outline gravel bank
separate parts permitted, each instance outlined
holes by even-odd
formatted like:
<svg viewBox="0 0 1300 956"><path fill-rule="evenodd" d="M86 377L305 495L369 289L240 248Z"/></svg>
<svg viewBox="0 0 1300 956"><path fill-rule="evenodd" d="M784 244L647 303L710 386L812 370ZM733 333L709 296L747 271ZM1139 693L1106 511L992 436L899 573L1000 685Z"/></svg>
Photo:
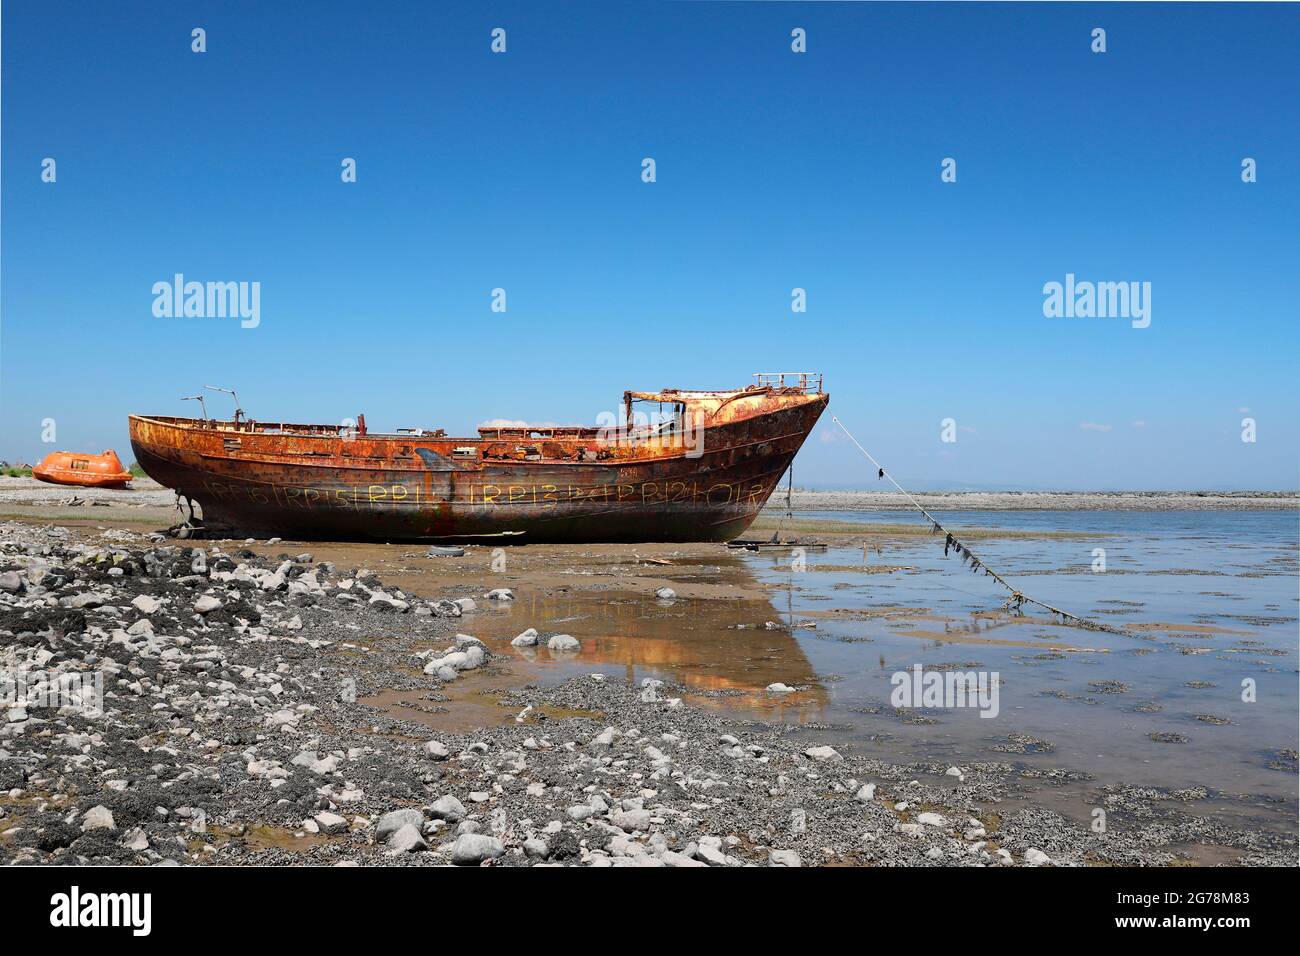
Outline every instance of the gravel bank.
<svg viewBox="0 0 1300 956"><path fill-rule="evenodd" d="M798 728L728 718L683 703L679 688L649 680L633 687L618 675L583 675L552 687L492 688L503 663L471 635L480 605L512 596L466 585L435 597L406 594L366 573L315 561L310 554L259 557L246 550L193 549L116 530L86 541L65 528L0 524L0 648L9 680L25 673L27 698L0 709L0 862L13 863L706 866L849 864L1003 866L1172 863L1184 844L1223 846L1228 862L1294 864L1295 839L1226 828L1188 812L1205 792L1110 788L1096 794L1111 822L1105 834L1034 803L1031 794L1054 776L1002 763L891 766L838 746L811 746ZM390 717L364 699L392 688L421 691L431 713L456 709L451 691L475 681L500 718L456 733L432 733L426 724ZM33 700L52 685L64 688L56 709ZM71 675L102 674L99 698ZM535 652L573 653L544 633Z"/></svg>
<svg viewBox="0 0 1300 956"><path fill-rule="evenodd" d="M160 508L172 508L176 493L148 478L133 478L129 488L87 488L53 484L36 479L0 476L0 503L34 506L70 506L74 500L82 507L125 506Z"/></svg>

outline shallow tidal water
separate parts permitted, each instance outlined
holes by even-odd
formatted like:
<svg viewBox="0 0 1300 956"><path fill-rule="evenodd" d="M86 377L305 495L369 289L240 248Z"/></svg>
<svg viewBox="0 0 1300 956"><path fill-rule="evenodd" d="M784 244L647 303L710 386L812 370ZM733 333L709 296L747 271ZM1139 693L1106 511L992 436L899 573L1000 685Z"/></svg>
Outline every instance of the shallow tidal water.
<svg viewBox="0 0 1300 956"><path fill-rule="evenodd" d="M1043 512L937 515L949 528L999 528L1030 537L970 538L972 550L1025 593L1083 616L1131 630L1123 635L1064 626L1029 608L1021 618L998 611L1007 595L992 579L964 568L936 536L883 536L878 550L835 545L806 554L806 568L795 570L788 552L736 552L677 559L659 574L673 581L731 583L738 598L659 602L646 595L615 590L536 594L521 589L517 601L479 618L475 631L498 647L525 627L573 634L583 642L578 657L553 658L545 648L523 652L544 681L599 669L632 677L667 676L690 687L693 700L740 715L805 724L810 737L896 763L997 761L1042 769L1063 768L1092 776L1091 787L1117 784L1212 791L1206 810L1294 831L1296 811L1297 683L1297 517L1289 512ZM890 704L891 676L916 666L998 674L998 715L983 719L975 709L897 708ZM915 513L815 513L803 518L889 525L923 522ZM1088 803L1070 806L1069 787L1058 794L1062 811L1086 820ZM763 689L775 681L800 688L793 695L773 696ZM1093 571L1096 547L1105 549L1105 572Z"/></svg>

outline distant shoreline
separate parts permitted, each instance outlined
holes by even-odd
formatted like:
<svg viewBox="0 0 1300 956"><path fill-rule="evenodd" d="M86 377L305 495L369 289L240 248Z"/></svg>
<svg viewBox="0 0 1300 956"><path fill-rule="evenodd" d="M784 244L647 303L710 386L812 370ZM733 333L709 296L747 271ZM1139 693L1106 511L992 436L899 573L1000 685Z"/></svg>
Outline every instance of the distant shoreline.
<svg viewBox="0 0 1300 956"><path fill-rule="evenodd" d="M1300 493L1272 491L1214 492L1176 491L1135 492L1002 492L972 491L968 492L914 492L913 496L927 509L938 511L1178 511L1182 510L1269 511L1300 510ZM791 508L796 511L891 511L913 509L913 505L902 493L886 491L833 491L795 490L791 497ZM778 488L767 504L767 511L784 511L786 504L784 489Z"/></svg>

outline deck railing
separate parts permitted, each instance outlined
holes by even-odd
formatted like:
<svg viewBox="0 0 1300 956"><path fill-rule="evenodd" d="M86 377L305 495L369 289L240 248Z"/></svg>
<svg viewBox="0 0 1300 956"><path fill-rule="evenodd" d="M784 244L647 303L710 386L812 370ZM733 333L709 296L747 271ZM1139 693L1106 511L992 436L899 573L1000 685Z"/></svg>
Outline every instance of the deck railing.
<svg viewBox="0 0 1300 956"><path fill-rule="evenodd" d="M823 389L823 373L809 372L769 372L753 374L759 387L771 387L789 391L797 390L803 393L812 394L820 394Z"/></svg>

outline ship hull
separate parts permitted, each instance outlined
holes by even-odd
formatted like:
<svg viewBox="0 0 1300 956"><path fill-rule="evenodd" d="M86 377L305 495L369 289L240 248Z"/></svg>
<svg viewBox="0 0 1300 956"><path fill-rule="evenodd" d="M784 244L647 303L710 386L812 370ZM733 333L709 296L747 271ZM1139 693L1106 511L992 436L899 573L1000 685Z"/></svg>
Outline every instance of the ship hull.
<svg viewBox="0 0 1300 956"><path fill-rule="evenodd" d="M149 476L200 505L204 527L211 533L312 539L405 541L483 539L507 542L680 542L728 540L744 532L763 507L828 401L824 394L783 397L754 415L738 415L705 428L697 450L631 446L607 461L548 460L455 462L452 453L469 439L423 440L396 435L346 441L331 435L275 434L196 426L190 420L131 417L131 442L137 461Z"/></svg>
<svg viewBox="0 0 1300 956"><path fill-rule="evenodd" d="M34 468L31 476L43 482L73 487L84 487L108 489L122 489L126 488L130 479L98 476L84 477L79 475L63 472L54 472Z"/></svg>

